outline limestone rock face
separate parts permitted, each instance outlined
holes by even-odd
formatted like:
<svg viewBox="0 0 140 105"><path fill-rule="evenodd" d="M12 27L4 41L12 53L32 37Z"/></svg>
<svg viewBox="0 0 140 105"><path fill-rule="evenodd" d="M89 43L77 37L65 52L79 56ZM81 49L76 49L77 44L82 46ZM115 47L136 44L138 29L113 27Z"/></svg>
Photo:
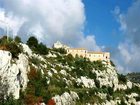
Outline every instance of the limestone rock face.
<svg viewBox="0 0 140 105"><path fill-rule="evenodd" d="M32 55L32 51L28 46L28 45L21 43L20 44L23 48L23 52L28 54L30 58Z"/></svg>
<svg viewBox="0 0 140 105"><path fill-rule="evenodd" d="M25 90L27 86L28 80L27 74L30 70L29 66L33 66L36 70L40 70L43 76L44 75L46 79L47 86L53 87L53 85L57 87L58 83L61 83L58 87L57 91L61 91L60 94L54 91L53 96L52 93L50 99L53 99L56 104L57 105L75 105L77 101L79 102L83 102L83 97L86 96L85 100L93 96L94 99L103 101L101 105L116 105L121 103L120 95L123 91L127 89L131 89L135 86L140 87L140 85L138 84L133 83L128 80L127 81L127 82L123 84L119 81L118 76L118 74L115 68L109 64L104 63L105 69L95 68L94 67L90 68L90 73L94 73L91 75L88 74L88 69L76 68L75 64L71 63L69 64L66 59L66 63L62 63L63 59L65 62L66 55L61 54L58 52L50 51L48 55L40 55L31 50L26 44L19 44L23 47L23 52L18 55L18 58L12 58L12 54L8 51L6 51L0 50L0 75L2 78L2 82L4 83L5 77L9 86L8 91L8 93L12 93L15 99L18 99L20 90ZM138 95L140 94L133 92L135 93L129 94L124 93L124 99L123 101L128 105L134 104L136 105L140 105L140 102L136 102L135 96L136 97L140 96ZM93 105L92 103L89 102L92 101L92 97L88 102L83 105ZM61 90L62 86L65 90L66 91ZM111 97L111 92L115 92L114 93ZM96 105L100 105L96 102L94 105ZM44 103L40 103L40 105L44 105ZM79 69L79 72L75 71ZM108 91L110 91L111 90L110 94Z"/></svg>
<svg viewBox="0 0 140 105"><path fill-rule="evenodd" d="M61 95L62 96L57 95L51 99L55 99L54 100L56 104L57 105L75 105L75 101L80 98L78 96L77 94L78 93L76 93L72 91L70 93L66 92Z"/></svg>
<svg viewBox="0 0 140 105"><path fill-rule="evenodd" d="M97 79L100 83L100 87L105 86L115 87L114 88L115 91L118 87L118 80L117 73L115 69L115 68L110 65L107 65L107 70L102 70L104 71L98 70L94 70L91 72L96 73L97 77Z"/></svg>
<svg viewBox="0 0 140 105"><path fill-rule="evenodd" d="M5 77L9 86L8 93L12 93L16 100L17 99L19 98L19 92L21 88L20 89L21 84L24 90L25 89L27 85L28 77L27 79L28 64L28 60L27 58L24 54L20 54L18 57L18 59L12 59L12 54L8 51L6 51L0 50L0 75L2 78L3 80Z"/></svg>
<svg viewBox="0 0 140 105"><path fill-rule="evenodd" d="M81 76L81 78L78 78L77 81L78 84L83 84L83 87L90 88L96 87L95 86L95 84L94 79L91 79Z"/></svg>

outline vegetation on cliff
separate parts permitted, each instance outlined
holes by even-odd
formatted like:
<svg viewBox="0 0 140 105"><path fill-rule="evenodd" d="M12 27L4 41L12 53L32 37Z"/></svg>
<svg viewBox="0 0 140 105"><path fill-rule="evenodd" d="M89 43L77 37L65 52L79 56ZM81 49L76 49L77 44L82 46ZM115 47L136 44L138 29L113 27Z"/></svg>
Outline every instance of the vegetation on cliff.
<svg viewBox="0 0 140 105"><path fill-rule="evenodd" d="M137 101L140 101L140 88L135 83L131 83L126 77L126 75L118 74L116 70L113 61L110 66L106 62L98 61L91 62L89 59L76 56L75 58L70 54L66 54L65 49L61 49L47 48L47 46L43 44L38 42L38 40L34 37L30 37L27 42L27 46L28 45L32 51L32 56L29 56L28 52L24 52L21 42L21 39L18 37L14 39L9 38L8 42L6 37L0 38L0 49L10 51L14 59L18 59L18 55L21 53L25 54L28 58L29 64L30 69L27 74L29 80L26 89L23 90L21 83L20 89L20 98L16 100L14 98L12 95L8 95L7 88L4 88L5 93L0 90L0 94L3 94L0 100L0 104L9 105L32 105L37 104L44 103L48 105L54 105L61 101L65 105L69 105L64 100L63 96L70 94L71 99L71 103L67 100L70 105L76 104L77 105L84 105L88 104L92 105L96 103L101 104L113 101L116 104L124 105L130 103L134 105L135 101L131 101L132 98ZM9 85L4 86L0 81L0 88L5 87ZM132 97L131 97L133 92L134 93L138 94ZM77 98L73 98L75 94Z"/></svg>

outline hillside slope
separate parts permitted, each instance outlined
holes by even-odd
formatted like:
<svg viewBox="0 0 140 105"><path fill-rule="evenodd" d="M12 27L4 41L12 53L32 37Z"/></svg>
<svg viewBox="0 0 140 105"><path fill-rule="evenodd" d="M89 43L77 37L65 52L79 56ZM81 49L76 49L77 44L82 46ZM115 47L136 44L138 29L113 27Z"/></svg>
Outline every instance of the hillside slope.
<svg viewBox="0 0 140 105"><path fill-rule="evenodd" d="M131 81L135 83L140 83L140 73L128 73L127 76L127 78Z"/></svg>
<svg viewBox="0 0 140 105"><path fill-rule="evenodd" d="M140 85L135 83L130 82L124 75L118 74L116 69L112 66L105 63L107 62L102 62L98 61L94 62L89 61L88 59L79 57L73 58L70 54L68 55L61 49L49 49L47 54L39 54L32 47L32 51L26 44L21 43L17 43L16 45L22 50L15 56L13 56L13 52L11 52L11 49L7 51L5 50L0 50L0 71L1 81L0 88L2 88L3 84L8 84L8 88L4 95L7 95L11 93L14 97L13 101L16 100L16 104L31 105L39 104L40 103L50 105L107 105L139 105L140 101ZM9 101L5 99L5 101Z"/></svg>

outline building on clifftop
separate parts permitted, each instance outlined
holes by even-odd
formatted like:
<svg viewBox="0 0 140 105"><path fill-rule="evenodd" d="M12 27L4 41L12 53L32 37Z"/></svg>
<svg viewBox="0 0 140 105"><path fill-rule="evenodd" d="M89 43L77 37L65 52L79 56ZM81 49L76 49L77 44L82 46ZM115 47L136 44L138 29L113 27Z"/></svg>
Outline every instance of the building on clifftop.
<svg viewBox="0 0 140 105"><path fill-rule="evenodd" d="M62 48L66 49L71 48L69 46L65 45L58 41L57 42L53 44L53 48Z"/></svg>
<svg viewBox="0 0 140 105"><path fill-rule="evenodd" d="M63 44L58 41L57 42L53 44L53 48L64 48L67 52L67 54L70 54L74 57L77 55L84 58L85 56L85 58L89 58L90 61L99 61L97 60L103 61L107 61L105 62L110 63L110 53L108 52L96 52L92 51L92 52L87 50L84 48L71 48L68 46Z"/></svg>

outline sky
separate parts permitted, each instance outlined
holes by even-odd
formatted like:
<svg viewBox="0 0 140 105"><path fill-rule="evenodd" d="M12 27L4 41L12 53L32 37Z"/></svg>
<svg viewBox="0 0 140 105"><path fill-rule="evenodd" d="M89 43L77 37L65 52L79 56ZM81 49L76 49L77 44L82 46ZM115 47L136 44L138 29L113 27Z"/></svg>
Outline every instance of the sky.
<svg viewBox="0 0 140 105"><path fill-rule="evenodd" d="M49 47L58 40L65 44L66 44L72 47L84 47L89 50L96 51L107 51L111 52L111 60L115 63L117 68L119 72L123 73L134 72L140 72L140 67L139 63L140 59L140 20L139 22L140 16L140 0L0 0L0 32L1 36L6 34L6 27L9 27L9 32L12 37L17 35L21 37L24 42L31 36L33 35L38 38L39 41L45 43Z"/></svg>

